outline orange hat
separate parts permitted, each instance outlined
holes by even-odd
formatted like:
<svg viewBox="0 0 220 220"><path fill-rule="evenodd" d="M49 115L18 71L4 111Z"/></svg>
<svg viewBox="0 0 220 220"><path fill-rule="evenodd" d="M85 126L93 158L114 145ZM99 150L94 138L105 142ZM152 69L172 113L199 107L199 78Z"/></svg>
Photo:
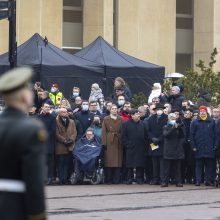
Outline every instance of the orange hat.
<svg viewBox="0 0 220 220"><path fill-rule="evenodd" d="M208 110L206 106L200 106L199 109L199 111L204 110L207 112L208 112Z"/></svg>

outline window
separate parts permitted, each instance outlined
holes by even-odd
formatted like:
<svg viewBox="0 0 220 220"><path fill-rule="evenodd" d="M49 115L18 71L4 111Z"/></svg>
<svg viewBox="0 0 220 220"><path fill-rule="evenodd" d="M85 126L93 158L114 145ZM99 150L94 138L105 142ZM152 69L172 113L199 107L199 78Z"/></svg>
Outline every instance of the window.
<svg viewBox="0 0 220 220"><path fill-rule="evenodd" d="M63 0L63 5L65 6L80 7L82 6L82 1L80 0Z"/></svg>
<svg viewBox="0 0 220 220"><path fill-rule="evenodd" d="M185 72L187 68L191 68L192 66L192 54L176 54L176 72L182 73L186 73Z"/></svg>
<svg viewBox="0 0 220 220"><path fill-rule="evenodd" d="M192 4L193 6L193 1L191 0L176 0L176 13L179 14L185 14L192 15L193 9Z"/></svg>
<svg viewBox="0 0 220 220"><path fill-rule="evenodd" d="M182 17L177 17L176 20L176 28L179 29L192 29L193 27L193 22L192 18Z"/></svg>
<svg viewBox="0 0 220 220"><path fill-rule="evenodd" d="M81 0L63 0L63 47L64 51L66 51L72 54L76 52L82 48L83 42L83 15L82 11L83 5L83 1Z"/></svg>

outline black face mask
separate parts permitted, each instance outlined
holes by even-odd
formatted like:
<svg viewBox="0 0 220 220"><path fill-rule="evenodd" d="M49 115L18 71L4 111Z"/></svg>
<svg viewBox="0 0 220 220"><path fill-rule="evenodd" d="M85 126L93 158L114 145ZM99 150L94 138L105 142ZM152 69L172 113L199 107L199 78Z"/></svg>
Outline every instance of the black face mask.
<svg viewBox="0 0 220 220"><path fill-rule="evenodd" d="M99 126L101 124L97 121L95 121L92 123L96 126Z"/></svg>
<svg viewBox="0 0 220 220"><path fill-rule="evenodd" d="M185 107L187 106L184 106L182 108L184 112L187 108Z"/></svg>

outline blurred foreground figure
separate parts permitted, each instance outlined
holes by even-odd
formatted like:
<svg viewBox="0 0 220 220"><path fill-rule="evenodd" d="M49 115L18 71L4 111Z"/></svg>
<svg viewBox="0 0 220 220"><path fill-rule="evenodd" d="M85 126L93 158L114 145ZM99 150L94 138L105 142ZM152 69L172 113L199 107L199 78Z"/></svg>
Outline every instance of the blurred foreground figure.
<svg viewBox="0 0 220 220"><path fill-rule="evenodd" d="M30 118L27 115L29 109L33 104L33 95L30 88L28 86L28 82L32 76L32 71L28 68L17 68L6 73L0 77L0 90L6 103L6 108L0 116L0 198L0 219L5 220L46 220L44 194L45 149L46 149L45 144L47 137L46 133L40 122Z"/></svg>

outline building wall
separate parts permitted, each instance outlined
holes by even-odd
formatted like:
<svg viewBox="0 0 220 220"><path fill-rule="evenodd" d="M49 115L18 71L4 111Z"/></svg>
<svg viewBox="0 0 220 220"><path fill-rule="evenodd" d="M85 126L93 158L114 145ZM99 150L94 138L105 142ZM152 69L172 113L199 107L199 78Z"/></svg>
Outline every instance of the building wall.
<svg viewBox="0 0 220 220"><path fill-rule="evenodd" d="M200 59L205 61L207 65L210 60L210 55L214 47L218 47L217 48L220 53L220 16L219 12L220 8L220 1L216 0L194 0L194 55L194 64L197 64ZM217 58L217 62L215 65L215 69L219 71L220 69L220 57L218 54Z"/></svg>
<svg viewBox="0 0 220 220"><path fill-rule="evenodd" d="M113 0L84 0L83 7L83 45L84 47L91 43L93 41L99 36L101 36L110 43L112 44L113 42Z"/></svg>
<svg viewBox="0 0 220 220"><path fill-rule="evenodd" d="M165 66L167 72L175 72L175 52L176 22L176 0L153 0L118 0L118 10L117 14L118 18L117 30L118 48L119 49L129 54L144 60L161 65Z"/></svg>
<svg viewBox="0 0 220 220"><path fill-rule="evenodd" d="M24 42L34 34L38 33L43 36L47 36L48 40L59 47L63 46L62 45L62 9L63 1L61 0L17 0L17 39L18 45ZM0 54L8 50L8 20L4 20L0 22L0 40L1 38L0 45Z"/></svg>

